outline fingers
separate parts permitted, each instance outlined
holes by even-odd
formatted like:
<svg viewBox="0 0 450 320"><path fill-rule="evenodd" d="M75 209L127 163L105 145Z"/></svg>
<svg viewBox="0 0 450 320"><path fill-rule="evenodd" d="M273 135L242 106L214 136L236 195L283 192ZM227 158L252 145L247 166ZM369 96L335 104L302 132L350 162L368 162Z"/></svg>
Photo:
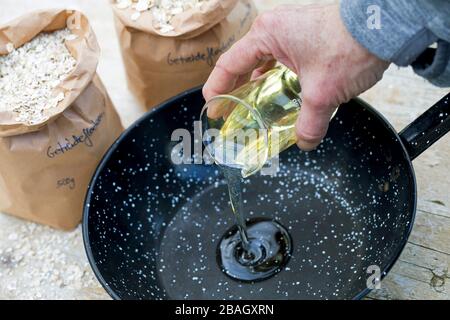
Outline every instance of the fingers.
<svg viewBox="0 0 450 320"><path fill-rule="evenodd" d="M251 79L251 74L247 73L248 74L242 75L240 76L236 82L235 88L238 88L244 85L250 81Z"/></svg>
<svg viewBox="0 0 450 320"><path fill-rule="evenodd" d="M234 44L227 52L220 57L216 65L203 89L205 100L208 100L217 95L228 93L232 91L236 86L239 79L253 71L260 61L265 59L266 56L270 56L270 52L266 49L263 39L264 35L265 34L251 31L239 41Z"/></svg>
<svg viewBox="0 0 450 320"><path fill-rule="evenodd" d="M216 120L225 115L231 107L230 102L226 100L221 99L219 100L212 100L208 102L208 107L206 111L207 113L207 117L210 119Z"/></svg>
<svg viewBox="0 0 450 320"><path fill-rule="evenodd" d="M297 144L299 148L305 151L312 151L317 147L325 136L329 127L329 123L334 111L337 108L330 107L326 105L318 103L311 103L306 98L303 102L298 119L296 124Z"/></svg>
<svg viewBox="0 0 450 320"><path fill-rule="evenodd" d="M276 66L277 61L273 59L270 59L270 60L264 63L263 64L262 66L254 70L251 76L251 80L254 80L266 73L268 71L272 69Z"/></svg>
<svg viewBox="0 0 450 320"><path fill-rule="evenodd" d="M236 104L228 100L219 99L215 100L208 100L208 105L207 114L208 118L216 120L223 116L225 121L229 114L233 111L236 106ZM247 74L239 77L236 83L236 87L240 87L246 83L249 82L250 78L249 74Z"/></svg>

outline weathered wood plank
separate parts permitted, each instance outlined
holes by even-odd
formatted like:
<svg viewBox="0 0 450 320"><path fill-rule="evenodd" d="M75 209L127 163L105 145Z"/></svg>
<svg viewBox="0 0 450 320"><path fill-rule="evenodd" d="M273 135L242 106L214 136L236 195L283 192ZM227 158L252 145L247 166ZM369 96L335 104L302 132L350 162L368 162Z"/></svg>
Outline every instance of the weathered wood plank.
<svg viewBox="0 0 450 320"><path fill-rule="evenodd" d="M439 273L439 270L449 269L450 265L450 255L448 254L432 250L428 248L409 242L404 249L400 258L400 260L409 263L416 264L420 266L431 270L436 273Z"/></svg>
<svg viewBox="0 0 450 320"><path fill-rule="evenodd" d="M370 296L377 299L448 299L450 294L450 278L449 274L450 264L449 242L450 222L450 218L419 210L417 214L416 221L409 242L405 248L400 258L386 278L382 283L382 289L372 292Z"/></svg>
<svg viewBox="0 0 450 320"><path fill-rule="evenodd" d="M423 246L443 253L450 254L450 218L433 214L419 210L417 214L415 223L409 241L413 243L422 245Z"/></svg>
<svg viewBox="0 0 450 320"><path fill-rule="evenodd" d="M437 300L448 299L448 288L443 292L435 291L428 283L415 280L403 275L393 272L382 282L382 288L371 293L370 297L382 300L386 299L397 300L407 300L411 299L426 300Z"/></svg>
<svg viewBox="0 0 450 320"><path fill-rule="evenodd" d="M381 290L375 290L370 295L371 298L380 299L448 299L450 292L450 278L449 274L450 260L450 255L432 250L412 243L408 243L403 252L399 260L388 275L383 281ZM400 290L402 288L407 291Z"/></svg>
<svg viewBox="0 0 450 320"><path fill-rule="evenodd" d="M450 218L450 206L449 206L442 201L444 200L435 199L431 199L429 200L419 200L418 205L418 209L425 212Z"/></svg>

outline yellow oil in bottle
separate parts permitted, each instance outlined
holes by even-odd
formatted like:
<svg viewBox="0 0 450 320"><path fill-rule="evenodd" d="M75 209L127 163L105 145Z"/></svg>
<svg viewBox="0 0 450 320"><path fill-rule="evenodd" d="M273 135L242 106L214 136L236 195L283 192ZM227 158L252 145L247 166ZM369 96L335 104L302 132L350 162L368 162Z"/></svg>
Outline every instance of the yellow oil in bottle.
<svg viewBox="0 0 450 320"><path fill-rule="evenodd" d="M243 177L249 176L260 170L268 160L289 147L296 142L295 123L301 107L300 92L301 91L297 75L285 67L280 66L270 71L263 77L233 92L230 97L239 97L239 99L223 99L218 107L224 110L222 118L216 121L213 125L220 128L220 133L213 145L214 157L219 158L225 165L240 168Z"/></svg>

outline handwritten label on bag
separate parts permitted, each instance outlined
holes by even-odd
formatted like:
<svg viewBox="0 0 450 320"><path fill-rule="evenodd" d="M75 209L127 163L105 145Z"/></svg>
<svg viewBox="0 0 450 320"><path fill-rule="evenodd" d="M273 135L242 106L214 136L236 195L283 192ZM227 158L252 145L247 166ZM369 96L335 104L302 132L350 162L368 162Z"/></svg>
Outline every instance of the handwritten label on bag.
<svg viewBox="0 0 450 320"><path fill-rule="evenodd" d="M78 146L83 144L88 147L93 147L94 144L91 138L95 131L97 130L103 119L105 114L101 113L95 120L91 120L92 126L83 129L79 135L72 135L72 137L66 138L65 137L64 142L58 142L56 147L50 146L47 150L47 156L50 158L54 158L58 156L66 153L70 151Z"/></svg>
<svg viewBox="0 0 450 320"><path fill-rule="evenodd" d="M223 43L219 46L214 48L212 47L208 47L202 52L197 52L197 53L185 56L173 57L171 51L167 57L167 63L172 66L175 65L179 65L193 63L201 61L206 62L210 67L214 66L216 58L222 54L230 48L232 44L236 41L236 36L234 35L227 39L227 41Z"/></svg>
<svg viewBox="0 0 450 320"><path fill-rule="evenodd" d="M75 189L76 186L75 179L76 178L70 177L66 178L64 178L57 181L57 189L59 189L65 187L69 188L71 190Z"/></svg>
<svg viewBox="0 0 450 320"><path fill-rule="evenodd" d="M240 21L240 26L236 35L235 33L217 47L206 47L203 51L199 51L191 54L182 56L174 57L172 52L169 52L167 56L167 61L168 65L172 66L179 65L190 64L198 62L206 62L208 66L213 67L217 58L228 50L233 45L243 32L243 30L246 26L246 24L250 21L252 10L252 5L248 2L244 4L246 7L246 11L244 17Z"/></svg>

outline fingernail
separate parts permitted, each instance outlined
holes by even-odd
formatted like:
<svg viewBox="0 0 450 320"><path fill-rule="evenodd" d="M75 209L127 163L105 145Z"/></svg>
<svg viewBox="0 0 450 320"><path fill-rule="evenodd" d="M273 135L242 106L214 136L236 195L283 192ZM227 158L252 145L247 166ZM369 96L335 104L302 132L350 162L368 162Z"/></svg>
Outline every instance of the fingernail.
<svg viewBox="0 0 450 320"><path fill-rule="evenodd" d="M307 152L312 151L313 151L317 148L318 144L315 144L307 142L302 140L298 140L297 142L297 146L302 150Z"/></svg>

